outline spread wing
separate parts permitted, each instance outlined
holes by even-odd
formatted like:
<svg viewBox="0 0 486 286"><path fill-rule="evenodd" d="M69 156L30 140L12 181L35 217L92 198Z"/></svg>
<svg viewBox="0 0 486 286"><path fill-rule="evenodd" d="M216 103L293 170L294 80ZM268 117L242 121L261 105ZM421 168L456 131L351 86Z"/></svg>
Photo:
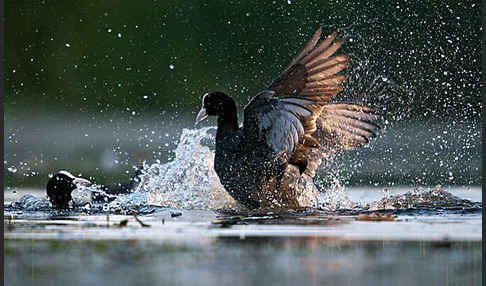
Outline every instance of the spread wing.
<svg viewBox="0 0 486 286"><path fill-rule="evenodd" d="M353 104L329 104L329 100L342 90L340 83L346 79L345 75L339 73L348 66L348 56L344 54L333 55L343 43L343 39L336 39L336 32L320 41L322 31L320 27L314 34L312 38L278 78L264 91L255 96L245 108L243 128L246 136L253 136L253 140L259 140L264 143L277 153L284 151L289 153L289 163L298 167L300 171L312 176L320 163L325 151L340 149L350 149L367 143L369 138L374 136L378 126L371 122L376 118L372 108Z"/></svg>

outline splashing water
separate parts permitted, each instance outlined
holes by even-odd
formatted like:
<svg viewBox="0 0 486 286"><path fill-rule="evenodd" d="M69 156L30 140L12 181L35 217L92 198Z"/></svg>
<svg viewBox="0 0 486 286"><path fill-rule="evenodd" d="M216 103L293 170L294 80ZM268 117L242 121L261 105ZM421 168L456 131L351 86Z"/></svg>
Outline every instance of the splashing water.
<svg viewBox="0 0 486 286"><path fill-rule="evenodd" d="M184 209L202 209L206 210L227 209L243 209L224 189L214 169L214 126L198 129L183 129L178 146L175 151L175 158L171 161L163 164L158 161L152 164L144 163L140 183L136 191L127 195L121 195L111 202L99 203L90 202L87 196L97 186L80 188L72 193L74 205L80 206L79 210L91 213L101 212L124 213L131 212L140 213L153 211L150 206L157 206ZM309 206L321 210L335 212L349 211L356 212L385 209L389 210L419 208L431 210L450 207L456 207L477 208L480 204L458 198L438 187L431 190L420 188L402 195L390 196L385 192L382 199L363 205L353 202L346 192L338 171L332 171L332 163L334 158L332 156L322 163L322 171L314 180L314 184L309 190L317 193L317 205ZM45 199L28 194L6 207L31 211L51 209L50 203Z"/></svg>
<svg viewBox="0 0 486 286"><path fill-rule="evenodd" d="M214 169L214 154L211 147L203 145L208 141L213 148L215 138L210 132L215 130L215 126L198 129L184 129L181 136L180 141L175 151L176 156L174 160L165 164L155 163L149 165L145 163L141 183L137 191L147 193L147 203L155 205L189 209L208 209L233 208L238 205L231 196L224 190ZM330 210L353 207L353 203L345 193L344 189L336 174L330 173L323 180L327 181L326 185L317 183L310 191L318 190L317 205L311 206Z"/></svg>
<svg viewBox="0 0 486 286"><path fill-rule="evenodd" d="M242 209L224 189L214 169L214 145L215 137L212 132L216 130L215 126L198 129L184 129L176 149L174 160L164 164L158 162L151 164L144 163L143 174L137 191L127 196L121 196L107 206L113 211L128 205L141 207L146 204L160 206L187 209L209 209L213 210L223 208ZM375 209L404 209L419 206L428 206L432 209L436 207L463 206L471 206L471 201L462 200L443 190L439 187L429 190L418 188L411 192L398 196L390 196L385 192L382 199L364 206L352 201L346 192L338 170L332 168L335 157L331 156L326 160L322 162L321 170L325 169L314 180L313 192L317 190L317 205L310 206L327 211L348 210L352 209L365 211Z"/></svg>
<svg viewBox="0 0 486 286"><path fill-rule="evenodd" d="M334 211L340 209L349 209L354 207L355 203L351 201L350 197L346 194L345 189L340 180L335 176L329 176L330 181L331 187L324 187L322 181L316 181L314 182L316 186L320 192L318 198L318 205L319 209L330 211Z"/></svg>
<svg viewBox="0 0 486 286"><path fill-rule="evenodd" d="M214 142L214 137L210 132L216 127L208 127L199 129L183 129L180 141L175 151L175 156L174 160L164 164L154 163L150 165L144 164L144 173L141 178L141 182L137 191L147 193L147 199L149 204L189 209L214 209L233 206L236 204L232 197L226 192L221 184L217 175L214 170L214 153L209 147L202 144L204 141Z"/></svg>
<svg viewBox="0 0 486 286"><path fill-rule="evenodd" d="M47 200L40 198L30 194L25 194L27 195L24 195L19 199L11 204L11 207L28 211L49 210L50 208L50 204Z"/></svg>
<svg viewBox="0 0 486 286"><path fill-rule="evenodd" d="M453 207L472 208L477 207L481 204L462 199L442 189L441 186L437 186L432 189L426 189L422 187L415 188L414 190L401 195L389 196L386 192L383 198L379 200L363 206L364 209L375 210L385 209L389 210L398 209L423 208L433 209L434 208L444 208Z"/></svg>
<svg viewBox="0 0 486 286"><path fill-rule="evenodd" d="M354 204L346 193L344 184L342 182L342 178L339 169L332 167L337 155L334 153L329 153L326 158L322 161L318 171L313 179L313 183L318 191L317 201L319 202L317 208L328 211L334 211L340 209L350 209L356 205Z"/></svg>
<svg viewBox="0 0 486 286"><path fill-rule="evenodd" d="M133 193L118 196L111 202L98 203L90 202L91 192L102 192L98 186L81 187L72 192L74 204L80 206L82 211L93 212L101 211L108 212L123 213L149 205L186 209L208 209L213 210L221 208L234 208L238 205L231 196L224 190L214 169L214 154L208 145L214 145L215 136L210 131L216 131L216 127L206 127L199 129L183 129L179 142L175 150L175 157L172 161L165 163L156 162L151 164L144 163L139 185ZM32 195L27 195L10 205L15 208L29 210L43 210L49 207L50 203L46 200L37 198ZM104 194L108 197L112 196Z"/></svg>

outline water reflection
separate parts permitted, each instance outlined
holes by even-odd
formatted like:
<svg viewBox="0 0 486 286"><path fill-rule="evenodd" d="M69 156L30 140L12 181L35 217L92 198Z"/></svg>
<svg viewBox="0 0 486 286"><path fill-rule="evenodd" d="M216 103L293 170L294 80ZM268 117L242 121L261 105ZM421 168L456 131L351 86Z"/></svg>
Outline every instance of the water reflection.
<svg viewBox="0 0 486 286"><path fill-rule="evenodd" d="M99 279L107 279L115 285L152 284L175 285L379 285L481 285L481 243L455 242L440 245L429 242L390 242L386 241L356 242L309 237L305 238L219 238L208 246L184 245L164 242L152 243L137 241L106 242L102 241L69 242L57 241L6 241L6 278L10 285L20 285L36 281L36 285L61 285L69 280L71 285L83 285ZM48 260L38 259L50 255Z"/></svg>

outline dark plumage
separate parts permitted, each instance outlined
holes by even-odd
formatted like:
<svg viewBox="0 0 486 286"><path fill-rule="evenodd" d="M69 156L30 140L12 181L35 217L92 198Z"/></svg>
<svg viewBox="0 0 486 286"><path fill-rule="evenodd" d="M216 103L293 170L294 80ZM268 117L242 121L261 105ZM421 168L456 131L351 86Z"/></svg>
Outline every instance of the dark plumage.
<svg viewBox="0 0 486 286"><path fill-rule="evenodd" d="M85 179L76 177L70 173L66 171L61 171L55 175L51 178L49 180L46 187L46 190L49 200L53 206L59 209L67 209L72 198L71 194L79 185L83 185L87 186L91 185L91 182Z"/></svg>
<svg viewBox="0 0 486 286"><path fill-rule="evenodd" d="M355 103L329 103L329 100L342 90L340 84L347 76L338 73L347 67L348 55L333 55L343 42L333 33L319 43L321 32L320 27L312 38L279 77L266 89L256 95L245 108L243 126L238 126L236 105L232 98L221 92L214 92L203 95L202 108L196 118L196 123L211 115L219 117L216 138L215 170L225 188L236 200L250 208L283 208L308 206L309 200L305 193L322 159L340 149L352 149L368 143L370 138L375 136L379 128L373 121L378 117L373 108Z"/></svg>

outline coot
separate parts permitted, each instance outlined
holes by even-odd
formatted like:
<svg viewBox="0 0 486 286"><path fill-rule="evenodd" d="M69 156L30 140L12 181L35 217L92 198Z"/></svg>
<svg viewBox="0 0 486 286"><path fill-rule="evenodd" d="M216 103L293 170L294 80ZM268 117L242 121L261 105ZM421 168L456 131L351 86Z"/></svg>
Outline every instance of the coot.
<svg viewBox="0 0 486 286"><path fill-rule="evenodd" d="M342 90L340 83L347 79L345 75L339 73L348 65L348 55L342 54L334 55L343 43L343 39L336 39L336 32L320 41L322 31L320 27L311 39L278 78L265 89L256 95L244 108L243 127L238 126L236 105L233 99L222 92L213 92L205 94L202 99L202 107L196 118L196 123L209 116L217 116L216 148L214 166L221 182L232 197L249 208L295 208L316 205L316 194L312 179L322 159L340 150L348 150L367 144L370 138L376 136L379 126L373 122L380 117L372 107L357 103L329 103L331 99Z"/></svg>
<svg viewBox="0 0 486 286"><path fill-rule="evenodd" d="M91 186L92 184L89 180L82 178L73 176L69 171L60 171L48 180L46 190L49 200L54 207L60 209L65 209L69 208L69 203L72 199L72 192L80 186ZM114 200L118 194L127 194L135 190L141 180L140 178L143 168L139 167L129 182L118 183L92 186L91 193L91 200L97 202L108 202Z"/></svg>
<svg viewBox="0 0 486 286"><path fill-rule="evenodd" d="M71 193L80 186L87 186L92 185L90 181L83 178L73 176L70 172L66 171L60 171L48 180L46 188L47 195L51 204L55 207L59 209L66 209L69 207L69 203L72 199Z"/></svg>

